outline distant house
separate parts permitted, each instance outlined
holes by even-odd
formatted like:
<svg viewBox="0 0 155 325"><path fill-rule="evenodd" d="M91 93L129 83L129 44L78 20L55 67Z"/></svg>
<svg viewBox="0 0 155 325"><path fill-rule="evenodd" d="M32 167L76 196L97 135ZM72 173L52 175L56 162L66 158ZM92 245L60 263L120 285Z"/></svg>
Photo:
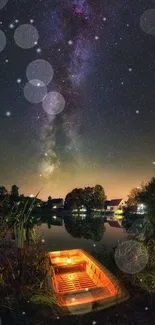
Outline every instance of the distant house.
<svg viewBox="0 0 155 325"><path fill-rule="evenodd" d="M47 200L49 201L45 203L45 207L49 208L52 209L50 208L54 209L63 208L64 203L62 198L57 198L59 199L55 199Z"/></svg>
<svg viewBox="0 0 155 325"><path fill-rule="evenodd" d="M125 206L126 208L126 204L124 200L122 199L113 199L109 201L106 201L105 204L105 210L111 212L116 213L114 214L119 214L123 213L123 210Z"/></svg>

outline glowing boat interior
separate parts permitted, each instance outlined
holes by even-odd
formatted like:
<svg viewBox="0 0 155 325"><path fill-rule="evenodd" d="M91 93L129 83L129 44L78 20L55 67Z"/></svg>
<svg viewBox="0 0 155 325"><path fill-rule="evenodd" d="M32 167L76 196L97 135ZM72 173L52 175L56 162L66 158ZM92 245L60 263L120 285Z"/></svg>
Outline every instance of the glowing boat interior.
<svg viewBox="0 0 155 325"><path fill-rule="evenodd" d="M52 274L51 279L53 291L57 294L58 302L60 306L68 306L84 304L93 303L95 302L107 304L111 298L117 300L125 300L126 294L125 297L120 287L116 278L105 268L97 261L91 256L87 253L80 249L73 249L75 250L70 250L50 252L49 255L52 266Z"/></svg>

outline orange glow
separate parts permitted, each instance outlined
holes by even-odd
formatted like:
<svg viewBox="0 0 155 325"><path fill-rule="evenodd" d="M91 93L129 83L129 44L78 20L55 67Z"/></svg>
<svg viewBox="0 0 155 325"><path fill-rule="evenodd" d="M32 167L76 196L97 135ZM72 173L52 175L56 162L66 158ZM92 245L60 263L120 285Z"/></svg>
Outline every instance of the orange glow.
<svg viewBox="0 0 155 325"><path fill-rule="evenodd" d="M121 288L116 278L112 274L90 255L80 249L76 249L74 250L67 250L59 252L50 252L49 255L51 262L54 267L54 275L51 279L52 286L53 290L57 296L57 301L59 306L64 307L80 306L80 305L92 303L96 301L101 305L108 304L112 301L112 304L116 303L120 299L121 301L127 299L127 295Z"/></svg>

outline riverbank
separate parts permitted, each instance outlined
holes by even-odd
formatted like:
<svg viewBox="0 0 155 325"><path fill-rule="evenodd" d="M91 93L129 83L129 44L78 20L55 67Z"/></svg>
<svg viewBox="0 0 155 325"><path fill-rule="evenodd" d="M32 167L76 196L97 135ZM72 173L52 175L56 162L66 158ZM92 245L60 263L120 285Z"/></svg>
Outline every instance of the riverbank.
<svg viewBox="0 0 155 325"><path fill-rule="evenodd" d="M27 306L23 306L23 314L16 316L7 311L1 316L2 324L21 325L40 325L44 324L49 325L62 325L66 324L71 325L91 325L98 325L102 324L107 325L151 325L155 324L155 294L149 294L145 292L134 290L132 294L128 301L101 311L90 313L86 315L82 316L70 316L60 317L52 315L50 308L46 307L34 306L35 305L30 306L27 303Z"/></svg>

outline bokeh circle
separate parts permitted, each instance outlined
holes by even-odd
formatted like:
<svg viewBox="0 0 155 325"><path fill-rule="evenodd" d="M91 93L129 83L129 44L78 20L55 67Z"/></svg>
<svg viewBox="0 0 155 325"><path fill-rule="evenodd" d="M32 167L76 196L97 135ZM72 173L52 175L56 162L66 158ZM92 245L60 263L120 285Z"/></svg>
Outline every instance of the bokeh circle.
<svg viewBox="0 0 155 325"><path fill-rule="evenodd" d="M65 105L65 100L63 96L59 93L55 91L48 93L44 99L42 105L43 103L43 107L46 112L47 113L52 115L56 115L61 113L64 109Z"/></svg>
<svg viewBox="0 0 155 325"><path fill-rule="evenodd" d="M31 62L28 66L26 70L26 75L28 80L31 82L31 80L37 79L43 81L45 85L48 85L52 79L54 74L53 69L50 63L42 59L38 59L40 60L35 60Z"/></svg>
<svg viewBox="0 0 155 325"><path fill-rule="evenodd" d="M151 35L155 35L155 8L153 9L149 9L147 10L141 15L140 20L140 25L143 31L148 34Z"/></svg>
<svg viewBox="0 0 155 325"><path fill-rule="evenodd" d="M115 255L114 255L117 266L125 273L130 274L134 274L138 273L143 270L146 266L148 262L148 252L144 244L135 240L126 240L119 244L115 251Z"/></svg>
<svg viewBox="0 0 155 325"><path fill-rule="evenodd" d="M47 94L47 90L46 85L41 82L43 81L38 80L34 80L30 82L27 82L24 88L24 95L27 100L32 103L38 103L42 102L42 101L46 95ZM37 86L38 83L41 86Z"/></svg>
<svg viewBox="0 0 155 325"><path fill-rule="evenodd" d="M24 24L22 25L18 26L14 33L14 38L16 45L23 49L28 49L33 47L37 44L35 43L38 42L39 36L38 32L36 28L30 24Z"/></svg>
<svg viewBox="0 0 155 325"><path fill-rule="evenodd" d="M7 4L8 0L0 0L0 9L1 9Z"/></svg>
<svg viewBox="0 0 155 325"><path fill-rule="evenodd" d="M0 31L0 51L1 53L4 49L6 45L6 37L3 31L1 29Z"/></svg>

